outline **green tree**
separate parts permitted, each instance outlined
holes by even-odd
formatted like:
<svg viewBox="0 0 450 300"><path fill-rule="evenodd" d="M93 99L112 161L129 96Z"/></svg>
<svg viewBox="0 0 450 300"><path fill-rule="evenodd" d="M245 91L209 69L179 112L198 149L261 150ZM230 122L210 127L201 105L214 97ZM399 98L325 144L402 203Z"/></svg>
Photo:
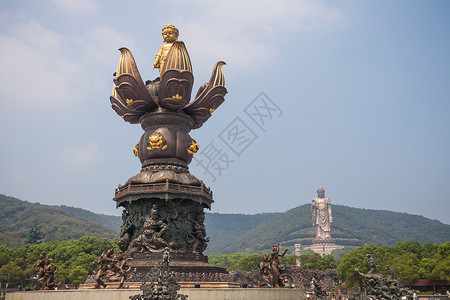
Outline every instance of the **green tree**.
<svg viewBox="0 0 450 300"><path fill-rule="evenodd" d="M4 245L0 245L0 267L1 267L9 262L11 257L11 251Z"/></svg>
<svg viewBox="0 0 450 300"><path fill-rule="evenodd" d="M418 266L419 260L416 253L411 252L409 253L405 253L398 256L394 258L392 263L391 268L395 270L397 279L401 281L406 281L412 283L416 282L419 278L419 268Z"/></svg>
<svg viewBox="0 0 450 300"><path fill-rule="evenodd" d="M237 265L236 267L237 261L246 255L239 253L234 253L232 254L214 255L210 255L208 258L209 263L210 263L219 267L225 268L227 271L237 270Z"/></svg>
<svg viewBox="0 0 450 300"><path fill-rule="evenodd" d="M21 280L23 279L26 274L25 274L23 269L20 266L19 267L15 261L11 261L1 267L0 270L0 274L6 275L10 287L15 287L20 284Z"/></svg>
<svg viewBox="0 0 450 300"><path fill-rule="evenodd" d="M331 269L335 269L337 266L337 262L335 258L331 255L325 255L320 259L317 270L325 271Z"/></svg>
<svg viewBox="0 0 450 300"><path fill-rule="evenodd" d="M319 262L321 258L321 257L319 254L315 253L313 254L306 254L300 255L301 266L306 269L318 269Z"/></svg>
<svg viewBox="0 0 450 300"><path fill-rule="evenodd" d="M116 252L118 251L117 244L117 240L100 239L93 237L84 237L78 240L60 241L56 241L38 244L27 244L23 247L10 249L0 245L0 259L2 264L0 269L0 273L9 274L11 287L17 287L24 278L37 274L37 269L36 265L40 252L44 252L48 258L53 259L52 263L57 267L56 277L58 282L61 280L65 283L80 283L84 281L88 275L92 273L94 267L93 262L96 261L100 254L108 248L114 248Z"/></svg>
<svg viewBox="0 0 450 300"><path fill-rule="evenodd" d="M423 258L419 263L418 268L418 272L419 278L426 278L430 279L432 278L431 275L434 269L438 264L439 263L437 259L433 257L431 258Z"/></svg>
<svg viewBox="0 0 450 300"><path fill-rule="evenodd" d="M35 223L30 230L26 242L25 240L25 244L39 244L43 238L43 234L42 234L40 226Z"/></svg>
<svg viewBox="0 0 450 300"><path fill-rule="evenodd" d="M293 254L289 255L283 257L280 257L280 264L287 265L296 265L296 262L297 256ZM262 258L261 259L262 261Z"/></svg>
<svg viewBox="0 0 450 300"><path fill-rule="evenodd" d="M333 269L337 267L337 260L331 255L326 255L322 256L316 253L312 254L310 254L300 255L301 265L303 268L316 270L325 271L329 269Z"/></svg>
<svg viewBox="0 0 450 300"><path fill-rule="evenodd" d="M258 269L259 264L262 260L262 255L258 254L252 254L243 257L238 260L236 264L237 270L238 270L244 273L250 272L250 271Z"/></svg>
<svg viewBox="0 0 450 300"><path fill-rule="evenodd" d="M447 257L440 259L435 267L431 273L431 278L437 280L445 280L450 281L450 256L447 256Z"/></svg>
<svg viewBox="0 0 450 300"><path fill-rule="evenodd" d="M422 250L422 248L419 242L413 241L401 241L403 242L399 242L393 247L396 249L398 249L399 253L414 253L418 256L421 254Z"/></svg>
<svg viewBox="0 0 450 300"><path fill-rule="evenodd" d="M447 257L450 256L450 242L447 242L440 245L439 246L437 252L439 254L443 257Z"/></svg>
<svg viewBox="0 0 450 300"><path fill-rule="evenodd" d="M356 268L363 272L368 272L368 267L365 260L366 254L370 254L376 258L375 252L380 248L374 245L368 245L366 246L362 246L355 250L351 251L342 258L337 270L339 278L343 281L345 281L347 286L351 287L355 285L360 283L360 277L355 271Z"/></svg>
<svg viewBox="0 0 450 300"><path fill-rule="evenodd" d="M71 269L70 270L67 280L72 283L75 284L80 284L84 282L89 274L89 273L86 269L81 266L77 266Z"/></svg>
<svg viewBox="0 0 450 300"><path fill-rule="evenodd" d="M331 251L331 255L338 261L340 261L342 258L344 256L350 252L352 250L349 248L343 248L341 249L336 249Z"/></svg>
<svg viewBox="0 0 450 300"><path fill-rule="evenodd" d="M438 244L432 243L428 243L422 246L421 254L421 258L431 258L438 252L438 248L439 248Z"/></svg>

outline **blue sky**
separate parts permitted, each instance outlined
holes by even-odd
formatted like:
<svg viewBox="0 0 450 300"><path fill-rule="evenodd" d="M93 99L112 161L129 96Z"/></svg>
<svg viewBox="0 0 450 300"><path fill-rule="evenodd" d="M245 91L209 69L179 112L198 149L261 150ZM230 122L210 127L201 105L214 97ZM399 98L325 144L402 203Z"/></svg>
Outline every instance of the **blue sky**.
<svg viewBox="0 0 450 300"><path fill-rule="evenodd" d="M197 159L205 155L204 149L213 145L229 162L219 170L212 163L207 170L194 160L189 170L213 189L215 202L211 211L225 213L251 213L282 211L310 202L321 184L334 204L418 214L450 224L450 191L446 190L450 182L450 18L449 1L228 1L224 2L206 1L108 1L80 0L4 1L0 2L0 55L3 59L0 80L1 108L0 193L43 204L69 205L107 214L120 214L112 200L115 188L140 171L140 163L131 152L143 132L140 126L127 124L111 109L109 100L114 72L120 55L117 49L124 46L132 51L144 80L157 78L159 72L151 69L155 55L162 43L161 28L169 22L177 26L190 54L195 78L194 91L208 80L215 62L224 59L228 93L226 100L203 127L190 133L201 146ZM239 149L234 148L226 134L237 123L249 133ZM266 113L262 120L251 114L255 107ZM270 116L261 103L272 104Z"/></svg>

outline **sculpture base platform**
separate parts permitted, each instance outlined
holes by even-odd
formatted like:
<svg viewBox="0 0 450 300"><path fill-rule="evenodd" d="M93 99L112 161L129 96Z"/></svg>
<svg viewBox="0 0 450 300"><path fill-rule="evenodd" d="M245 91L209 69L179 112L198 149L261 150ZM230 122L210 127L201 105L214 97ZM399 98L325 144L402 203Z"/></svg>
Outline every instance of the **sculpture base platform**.
<svg viewBox="0 0 450 300"><path fill-rule="evenodd" d="M183 287L194 287L195 283L208 283L209 287L219 288L240 287L233 282L233 277L225 269L209 264L207 256L198 253L176 252L171 252L169 265L170 271L174 272L177 282L182 283L186 283ZM129 266L133 271L128 276L124 286L128 285L132 288L139 288L141 283L148 280L147 276L152 273L153 267L162 261L163 252L158 253L133 253L133 259L129 262ZM95 273L87 278L84 284L95 284ZM113 286L118 283L108 281L103 277L103 281Z"/></svg>
<svg viewBox="0 0 450 300"><path fill-rule="evenodd" d="M222 288L240 288L240 284L235 282L178 282L178 283L182 289L189 288L195 288L196 284L200 284L200 288L207 288L211 289ZM142 282L125 282L124 286L128 289L140 289ZM78 289L94 289L95 283L91 283L89 284L80 284ZM119 282L109 282L105 284L108 286L104 289L117 289Z"/></svg>
<svg viewBox="0 0 450 300"><path fill-rule="evenodd" d="M305 299L306 291L301 289L274 288L270 289L238 288L233 289L209 288L182 288L178 294L183 294L188 296L188 300L213 300L234 299L257 300L292 300ZM58 300L62 299L67 300L76 300L80 299L87 300L112 299L119 300L128 300L130 296L139 294L142 292L136 289L118 290L109 289L93 290L88 290L67 290L15 292L6 294L6 300Z"/></svg>
<svg viewBox="0 0 450 300"><path fill-rule="evenodd" d="M327 242L313 242L312 246L306 247L305 246L304 250L312 250L316 253L320 254L322 256L326 255L330 255L332 250L340 249L344 248L344 246L338 245L332 242L333 243Z"/></svg>

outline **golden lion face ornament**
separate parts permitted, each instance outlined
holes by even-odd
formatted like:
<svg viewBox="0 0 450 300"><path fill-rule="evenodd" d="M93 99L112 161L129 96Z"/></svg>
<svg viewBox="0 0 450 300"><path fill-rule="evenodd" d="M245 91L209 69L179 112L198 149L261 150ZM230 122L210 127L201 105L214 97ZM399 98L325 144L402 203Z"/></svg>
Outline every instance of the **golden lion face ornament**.
<svg viewBox="0 0 450 300"><path fill-rule="evenodd" d="M165 150L167 147L166 141L162 135L158 133L159 134L154 134L150 136L149 137L149 147L146 148L150 151L156 149L158 149Z"/></svg>

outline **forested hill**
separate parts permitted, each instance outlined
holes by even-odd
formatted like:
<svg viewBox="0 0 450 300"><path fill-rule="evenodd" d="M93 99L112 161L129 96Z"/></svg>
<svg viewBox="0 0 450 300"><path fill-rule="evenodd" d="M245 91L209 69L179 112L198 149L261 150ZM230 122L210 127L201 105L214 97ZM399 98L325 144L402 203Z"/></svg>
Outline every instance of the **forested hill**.
<svg viewBox="0 0 450 300"><path fill-rule="evenodd" d="M430 243L442 243L450 241L450 226L421 216L382 210L361 209L337 205L332 206L333 213L332 236L338 244L346 246L359 246L365 244L374 244L380 246L393 246L400 241L415 241L421 244ZM228 243L219 254L243 252L258 252L269 249L273 244L281 242L284 247L292 246L297 243L304 245L310 245L315 236L315 232L312 226L311 213L309 203L301 206L294 208L263 223L250 231L241 233L239 237Z"/></svg>
<svg viewBox="0 0 450 300"><path fill-rule="evenodd" d="M264 252L272 247L271 245L280 242L283 247L291 247L295 244L310 245L315 234L311 219L310 204L306 204L281 213L267 213L251 215L233 214L206 213L205 225L210 241L206 250L206 254L221 254L243 252ZM121 221L121 217L98 214L82 209L65 206L52 206L32 203L9 197L0 194L0 243L9 246L22 246L27 238L34 223L38 225L43 235L42 241L65 240L81 237L85 235L94 236L102 238L118 238ZM333 213L332 236L338 244L346 246L359 246L365 244L372 244L380 246L393 246L400 241L415 241L421 244L430 243L442 243L450 241L450 226L421 216L382 210L361 209L337 205L332 205Z"/></svg>
<svg viewBox="0 0 450 300"><path fill-rule="evenodd" d="M24 201L11 197L0 194L0 244L5 244L10 247L18 247L23 245L34 225L38 225L39 229L42 234L42 241L46 242L58 240L64 240L81 238L85 235L111 239L119 236L118 231L102 225L87 220L88 216L94 213L77 209L66 207L44 205ZM95 214L98 221L106 223L112 218L121 219L118 217L107 216Z"/></svg>
<svg viewBox="0 0 450 300"><path fill-rule="evenodd" d="M283 214L281 213L267 213L251 215L237 214L206 213L205 224L207 234L210 238L206 252L209 254L216 254L223 253L225 248L246 234L247 233Z"/></svg>

